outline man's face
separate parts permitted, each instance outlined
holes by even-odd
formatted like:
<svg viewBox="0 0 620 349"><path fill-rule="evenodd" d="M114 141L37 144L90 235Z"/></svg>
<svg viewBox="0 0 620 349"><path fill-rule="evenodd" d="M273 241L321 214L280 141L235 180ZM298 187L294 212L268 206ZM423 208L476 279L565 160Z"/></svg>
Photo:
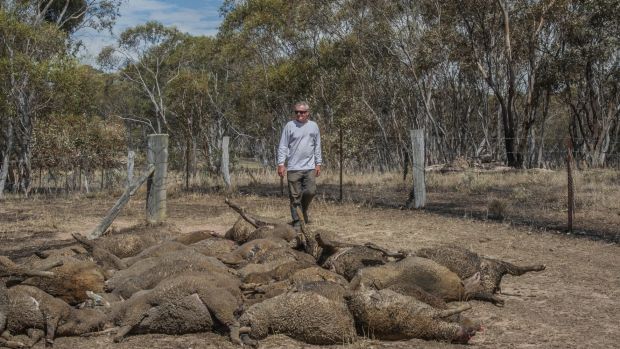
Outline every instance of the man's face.
<svg viewBox="0 0 620 349"><path fill-rule="evenodd" d="M297 105L294 110L296 119L298 122L305 123L308 121L309 115L309 111L307 106L303 105Z"/></svg>

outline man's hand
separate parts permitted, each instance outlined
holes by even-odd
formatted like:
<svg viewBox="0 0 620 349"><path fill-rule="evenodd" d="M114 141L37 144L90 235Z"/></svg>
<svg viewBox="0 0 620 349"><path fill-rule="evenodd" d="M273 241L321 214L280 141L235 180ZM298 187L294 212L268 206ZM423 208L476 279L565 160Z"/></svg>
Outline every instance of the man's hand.
<svg viewBox="0 0 620 349"><path fill-rule="evenodd" d="M283 165L278 165L278 167L277 172L280 177L284 177L284 176L286 172L286 167L282 164Z"/></svg>
<svg viewBox="0 0 620 349"><path fill-rule="evenodd" d="M315 173L316 177L319 177L320 175L321 169L321 165L316 165L315 168Z"/></svg>

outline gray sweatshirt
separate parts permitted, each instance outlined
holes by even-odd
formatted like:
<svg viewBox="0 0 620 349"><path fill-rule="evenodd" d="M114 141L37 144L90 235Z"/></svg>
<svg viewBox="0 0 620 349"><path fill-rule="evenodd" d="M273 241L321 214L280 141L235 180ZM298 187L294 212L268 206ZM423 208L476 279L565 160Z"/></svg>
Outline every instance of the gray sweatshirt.
<svg viewBox="0 0 620 349"><path fill-rule="evenodd" d="M321 151L320 134L317 124L313 121L308 121L304 124L294 120L287 123L283 129L278 149L277 165L283 165L288 158L287 171L298 170L308 170L315 169L315 166L322 163Z"/></svg>

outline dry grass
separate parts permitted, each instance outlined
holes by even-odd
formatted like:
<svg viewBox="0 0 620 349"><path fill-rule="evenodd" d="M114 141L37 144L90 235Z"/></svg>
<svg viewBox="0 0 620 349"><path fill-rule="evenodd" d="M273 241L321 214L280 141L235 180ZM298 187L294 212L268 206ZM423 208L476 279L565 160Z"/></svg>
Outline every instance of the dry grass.
<svg viewBox="0 0 620 349"><path fill-rule="evenodd" d="M567 221L567 192L566 175L565 171L533 170L498 172L479 172L474 169L467 169L462 172L451 173L427 172L427 210L444 214L489 219L497 219L526 224L545 229L564 229ZM620 213L620 172L616 170L588 170L574 172L576 212L574 222L575 232L590 235L604 235L608 240L619 241ZM232 173L232 188L227 190L221 177L200 173L190 179L190 191L186 190L184 173L170 172L168 179L168 198L198 200L204 193L220 193L230 195L282 196L282 190L286 196L286 180L282 185L274 170L244 165ZM344 172L342 201L361 207L401 207L405 202L411 189L411 176L404 182L401 173L395 171L382 173ZM316 203L323 204L340 199L339 173L327 168L317 180L319 191ZM88 201L104 201L113 202L124 190L121 179L112 190L84 194L76 193L64 197L69 201L73 197L84 198ZM40 230L50 230L57 226L52 212L39 212L44 217L49 216L41 225ZM11 232L21 228L18 221L8 225ZM136 197L143 198L146 192L143 187ZM44 195L33 200L48 200ZM9 195L9 201L19 198Z"/></svg>
<svg viewBox="0 0 620 349"><path fill-rule="evenodd" d="M472 346L479 348L616 348L618 343L617 316L620 306L620 287L617 268L619 262L618 245L596 241L570 238L562 234L541 234L528 227L514 227L506 223L440 215L431 212L400 210L388 207L369 207L358 202L337 203L319 196L312 209L314 221L310 229L324 228L337 232L342 240L358 243L370 241L393 250L418 248L450 242L469 248L481 254L504 259L521 264L542 263L547 265L547 270L518 277L506 277L501 286L507 306L500 308L484 302L472 302L472 308L467 315L483 322L486 330L472 339ZM61 239L68 239L67 231L87 231L96 225L106 211L115 202L115 197L88 198L84 194L69 197L42 199L13 199L3 202L0 208L0 231L11 232L2 236L0 249L14 251L26 248L48 247ZM168 222L177 226L183 232L208 229L224 232L239 216L224 204L222 194L175 191L178 196L168 201ZM57 349L80 348L138 348L142 349L185 348L234 348L225 336L209 333L181 336L150 335L130 336L124 343L114 344L110 336L58 338L54 345ZM287 197L266 196L260 190L271 190L279 180L265 173L271 186L253 187L255 194L235 194L233 199L253 213L284 220L288 220ZM467 347L440 342L416 340L389 342L364 339L359 342L341 348L406 348L417 347L442 349ZM144 195L132 199L115 222L118 227L133 226L144 220ZM318 348L280 336L271 336L262 343L264 348ZM351 191L373 185L385 189L374 194L385 197L388 187L379 174L374 182L367 174L359 183L352 183L346 189ZM516 173L511 183L521 183L534 197L540 193L525 184L528 174L518 181ZM463 192L442 192L450 202ZM332 184L320 182L321 191ZM45 234L37 233L38 228L50 229ZM461 177L457 174L450 174L456 183ZM19 238L14 234L21 234L22 230L31 231ZM430 202L439 202L436 196ZM464 198L473 196L467 193Z"/></svg>

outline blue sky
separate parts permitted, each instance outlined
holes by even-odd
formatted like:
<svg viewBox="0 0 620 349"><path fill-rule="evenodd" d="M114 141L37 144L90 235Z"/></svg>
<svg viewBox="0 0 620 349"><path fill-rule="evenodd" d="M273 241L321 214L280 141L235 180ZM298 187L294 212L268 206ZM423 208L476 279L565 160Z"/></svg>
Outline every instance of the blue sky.
<svg viewBox="0 0 620 349"><path fill-rule="evenodd" d="M171 1L157 0L125 0L120 9L120 15L113 30L113 34L106 32L96 32L92 30L82 30L75 35L85 43L85 50L78 55L84 63L94 64L94 60L101 48L114 42L114 35L118 35L127 28L153 20L158 21L168 26L175 26L182 31L194 35L215 35L222 20L219 15L219 9L224 0L175 0Z"/></svg>

